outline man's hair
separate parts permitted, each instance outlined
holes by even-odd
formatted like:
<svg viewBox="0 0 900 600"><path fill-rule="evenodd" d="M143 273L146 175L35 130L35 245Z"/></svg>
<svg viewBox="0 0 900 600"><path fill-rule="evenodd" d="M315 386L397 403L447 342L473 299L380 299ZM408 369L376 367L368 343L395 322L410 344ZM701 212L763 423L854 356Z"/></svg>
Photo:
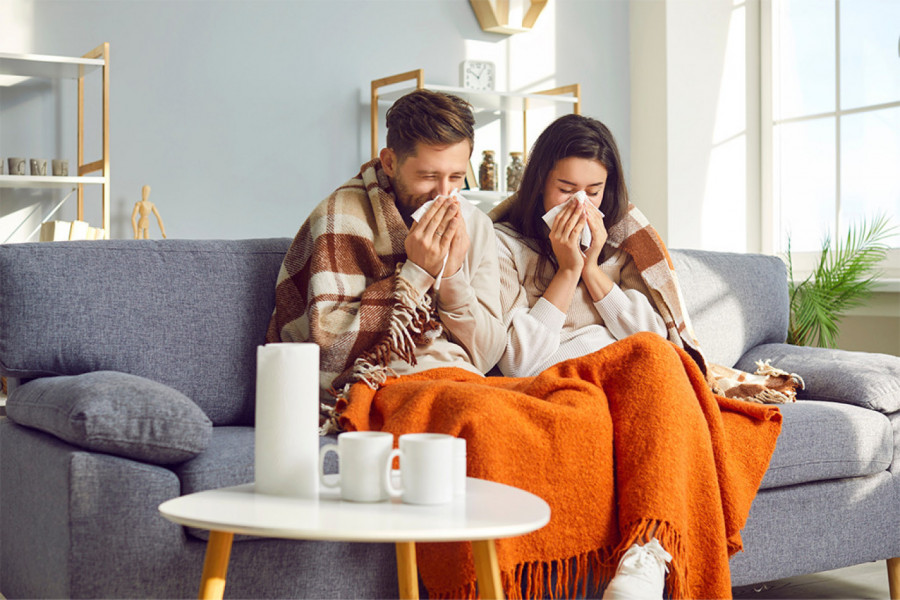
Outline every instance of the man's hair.
<svg viewBox="0 0 900 600"><path fill-rule="evenodd" d="M400 98L391 106L386 115L387 135L386 146L394 151L400 162L415 152L417 143L440 146L455 144L468 139L470 146L470 154L474 143L474 117L471 104L456 96L423 89L419 89Z"/></svg>

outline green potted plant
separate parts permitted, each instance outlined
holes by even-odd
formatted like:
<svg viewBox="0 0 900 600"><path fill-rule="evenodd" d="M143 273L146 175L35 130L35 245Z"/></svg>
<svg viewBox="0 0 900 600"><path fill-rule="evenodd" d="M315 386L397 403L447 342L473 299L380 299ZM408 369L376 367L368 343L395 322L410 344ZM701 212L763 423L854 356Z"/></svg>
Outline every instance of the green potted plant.
<svg viewBox="0 0 900 600"><path fill-rule="evenodd" d="M790 316L787 342L796 345L813 345L832 348L836 345L840 321L848 309L861 305L871 293L878 274L877 267L884 259L889 248L885 241L893 235L896 229L883 214L871 221L865 220L858 224L851 226L843 243L832 246L831 236L826 234L816 266L808 277L798 282L794 280L790 240L788 238L787 259L790 307Z"/></svg>

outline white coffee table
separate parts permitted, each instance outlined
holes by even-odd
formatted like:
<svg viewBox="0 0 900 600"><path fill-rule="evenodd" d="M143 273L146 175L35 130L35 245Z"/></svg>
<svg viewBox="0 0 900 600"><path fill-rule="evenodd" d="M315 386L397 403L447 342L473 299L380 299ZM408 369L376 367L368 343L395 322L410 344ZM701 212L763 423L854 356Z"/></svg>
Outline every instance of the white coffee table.
<svg viewBox="0 0 900 600"><path fill-rule="evenodd" d="M471 541L479 590L482 598L503 598L503 593L494 543L495 539L521 535L539 529L550 521L550 508L544 500L528 492L510 486L468 477L466 494L449 504L432 506L408 505L395 500L378 503L355 503L340 500L337 490L323 488L318 501L256 494L252 484L199 492L166 501L159 506L160 513L169 520L183 525L210 530L199 594L199 598L222 598L234 533L268 537L313 540L364 542L394 542L396 546L400 598L418 598L418 577L415 552L415 542Z"/></svg>

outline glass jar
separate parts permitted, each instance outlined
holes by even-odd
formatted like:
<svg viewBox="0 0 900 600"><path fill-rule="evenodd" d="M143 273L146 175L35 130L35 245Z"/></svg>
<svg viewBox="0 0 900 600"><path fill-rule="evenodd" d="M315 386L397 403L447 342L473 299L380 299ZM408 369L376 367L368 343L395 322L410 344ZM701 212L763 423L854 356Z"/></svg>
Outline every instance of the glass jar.
<svg viewBox="0 0 900 600"><path fill-rule="evenodd" d="M512 193L516 192L521 182L524 170L524 165L522 161L522 152L510 152L510 163L507 168L507 192Z"/></svg>
<svg viewBox="0 0 900 600"><path fill-rule="evenodd" d="M496 164L494 160L494 150L484 150L483 157L479 170L479 186L481 190L489 191L493 191L497 189L496 168Z"/></svg>

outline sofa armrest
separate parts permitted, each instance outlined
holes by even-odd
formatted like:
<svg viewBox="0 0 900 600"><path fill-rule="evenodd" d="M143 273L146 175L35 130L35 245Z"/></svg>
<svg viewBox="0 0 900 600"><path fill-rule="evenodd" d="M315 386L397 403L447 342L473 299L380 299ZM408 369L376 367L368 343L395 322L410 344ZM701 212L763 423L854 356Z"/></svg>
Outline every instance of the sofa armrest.
<svg viewBox="0 0 900 600"><path fill-rule="evenodd" d="M202 545L196 563L184 564L163 561L157 548L174 549L185 542L184 528L164 519L157 510L159 503L180 495L180 483L176 474L168 468L139 462L115 456L81 450L51 435L17 425L8 419L0 419L0 540L0 562L3 566L3 594L9 597L146 597L146 590L159 588L155 581L188 581L181 571L196 570L202 562ZM182 596L190 591L170 586L160 593L171 597ZM115 565L129 565L125 575Z"/></svg>
<svg viewBox="0 0 900 600"><path fill-rule="evenodd" d="M747 352L734 367L751 372L756 371L755 361L771 360L772 366L797 374L804 379L805 389L798 392L798 399L812 399L847 403L889 414L900 410L900 357L883 354L789 345L781 343L759 345Z"/></svg>
<svg viewBox="0 0 900 600"><path fill-rule="evenodd" d="M109 371L98 371L75 376L61 376L35 379L13 389L7 401L7 415L13 422L43 431L84 449L112 454L143 462L158 464L173 464L193 458L208 446L212 433L212 423L200 408L180 392L163 384L139 376Z"/></svg>

